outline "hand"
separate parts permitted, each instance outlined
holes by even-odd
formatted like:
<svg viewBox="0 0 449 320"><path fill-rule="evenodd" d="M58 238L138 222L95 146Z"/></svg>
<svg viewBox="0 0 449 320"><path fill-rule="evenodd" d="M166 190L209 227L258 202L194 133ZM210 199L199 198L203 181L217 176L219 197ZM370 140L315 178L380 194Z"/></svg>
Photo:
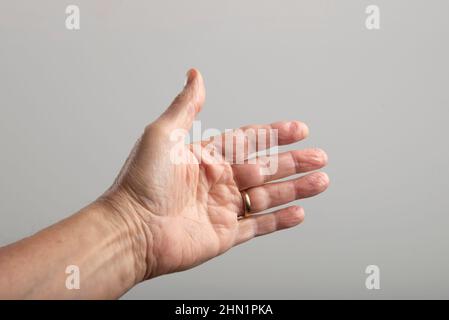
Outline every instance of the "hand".
<svg viewBox="0 0 449 320"><path fill-rule="evenodd" d="M327 155L320 149L297 150L258 158L256 163L232 163L237 157L236 150L230 160L225 157L223 143L227 135L199 143L186 145L179 148L179 141L173 138L175 132L188 132L196 115L201 109L205 99L205 90L202 77L197 70L193 69L188 72L187 84L170 106L156 121L149 125L131 153L114 184L100 200L113 206L115 212L129 224L136 226L133 230L137 240L135 244L142 280L164 274L183 270L193 267L226 251L236 245L258 236L282 229L292 227L302 222L304 218L304 210L298 206L292 206L264 214L252 215L302 198L313 196L325 190L329 182L326 174L317 172L287 181L271 182L288 176L318 169L326 165ZM297 121L243 127L243 131L265 129L278 133L278 145L290 144L308 137L307 125ZM232 134L234 151L244 144L244 157L248 156L251 140L246 136L239 140L237 134ZM241 193L245 189L251 200L251 215L243 218L244 206ZM277 170L268 175L261 173L261 168L277 156ZM254 142L258 151L274 145L260 139ZM177 164L173 157L173 149L183 162ZM209 152L211 144L216 153L213 157Z"/></svg>

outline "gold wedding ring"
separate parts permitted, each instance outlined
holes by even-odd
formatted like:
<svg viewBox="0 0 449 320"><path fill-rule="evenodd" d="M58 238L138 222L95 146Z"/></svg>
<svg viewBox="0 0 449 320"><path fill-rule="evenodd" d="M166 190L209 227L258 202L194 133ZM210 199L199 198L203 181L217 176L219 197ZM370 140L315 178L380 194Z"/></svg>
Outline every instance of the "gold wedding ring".
<svg viewBox="0 0 449 320"><path fill-rule="evenodd" d="M246 191L242 191L241 193L243 201L243 205L244 215L242 216L246 217L249 214L251 213L251 201L249 196L247 192Z"/></svg>

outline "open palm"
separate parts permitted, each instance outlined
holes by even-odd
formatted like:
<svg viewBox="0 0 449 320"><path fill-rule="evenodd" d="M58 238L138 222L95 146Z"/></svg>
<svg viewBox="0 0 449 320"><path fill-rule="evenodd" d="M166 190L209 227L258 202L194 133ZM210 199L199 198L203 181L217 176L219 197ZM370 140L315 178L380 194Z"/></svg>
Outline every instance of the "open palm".
<svg viewBox="0 0 449 320"><path fill-rule="evenodd" d="M201 74L193 68L188 74L186 86L166 111L156 121L149 125L131 153L108 197L125 197L130 206L120 209L122 214L131 215L141 223L140 229L146 241L147 278L167 273L188 269L220 254L234 246L255 237L299 224L304 218L303 208L292 206L268 213L254 214L299 199L315 195L327 189L328 179L324 173L315 172L292 180L271 182L294 174L316 170L324 166L328 160L326 154L320 149L297 150L278 154L261 156L252 161L247 161L251 150L258 151L276 145L290 144L305 138L308 133L307 127L299 121L278 122L268 125L248 126L212 139L184 146L184 137L205 100L205 91ZM247 132L276 132L276 141L255 139L253 142ZM241 193L245 189L251 200L251 214L243 217L244 207ZM231 138L231 157L225 151L225 140ZM264 171L270 163L276 163L276 169L267 175ZM241 157L236 153L240 150L244 153ZM236 161L239 157L246 160L242 162ZM255 147L250 149L252 142Z"/></svg>

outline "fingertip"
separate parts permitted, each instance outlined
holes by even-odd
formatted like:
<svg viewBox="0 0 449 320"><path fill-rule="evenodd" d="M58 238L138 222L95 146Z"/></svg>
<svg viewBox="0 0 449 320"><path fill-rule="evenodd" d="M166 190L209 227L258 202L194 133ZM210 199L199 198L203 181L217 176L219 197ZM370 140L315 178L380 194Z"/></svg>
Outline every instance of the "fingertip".
<svg viewBox="0 0 449 320"><path fill-rule="evenodd" d="M272 125L275 129L278 124L280 124L279 131L280 144L288 144L296 142L301 140L307 138L309 134L309 130L308 126L304 123L300 121L291 121L276 123Z"/></svg>
<svg viewBox="0 0 449 320"><path fill-rule="evenodd" d="M316 149L320 155L322 162L322 166L326 166L328 164L329 160L328 154L322 149L320 148L316 148Z"/></svg>
<svg viewBox="0 0 449 320"><path fill-rule="evenodd" d="M326 152L323 149L319 148L310 148L312 149L307 149L307 150L312 158L314 165L318 168L316 169L324 167L328 164L328 156Z"/></svg>
<svg viewBox="0 0 449 320"><path fill-rule="evenodd" d="M198 69L194 68L190 68L186 73L186 86L194 83L197 82L200 86L203 85L203 78L200 71Z"/></svg>
<svg viewBox="0 0 449 320"><path fill-rule="evenodd" d="M204 103L205 99L205 91L204 82L201 74L199 70L195 68L191 68L187 71L186 76L187 77L186 82L185 89L188 89L188 91L192 92L193 96L194 104L194 112L196 113L200 112Z"/></svg>
<svg viewBox="0 0 449 320"><path fill-rule="evenodd" d="M293 227L303 222L305 217L304 209L302 207L298 206L292 206L288 208L287 208L285 212L283 217L282 222L280 225L280 229L289 228Z"/></svg>
<svg viewBox="0 0 449 320"><path fill-rule="evenodd" d="M319 192L322 192L328 188L330 181L328 174L324 172L316 172L311 174L312 181L312 185L313 183L315 189Z"/></svg>
<svg viewBox="0 0 449 320"><path fill-rule="evenodd" d="M308 137L309 135L309 127L304 123L300 121L291 121L289 125L290 125L290 132L292 136L295 140L300 140Z"/></svg>
<svg viewBox="0 0 449 320"><path fill-rule="evenodd" d="M190 68L186 73L186 79L185 86L192 84L192 83L198 75L198 70L194 68Z"/></svg>
<svg viewBox="0 0 449 320"><path fill-rule="evenodd" d="M329 185L330 181L330 179L327 173L323 172L321 172L321 175L323 180L326 185Z"/></svg>
<svg viewBox="0 0 449 320"><path fill-rule="evenodd" d="M293 206L292 211L293 211L293 215L297 222L297 224L301 223L304 220L305 216L305 212L303 208L299 206Z"/></svg>

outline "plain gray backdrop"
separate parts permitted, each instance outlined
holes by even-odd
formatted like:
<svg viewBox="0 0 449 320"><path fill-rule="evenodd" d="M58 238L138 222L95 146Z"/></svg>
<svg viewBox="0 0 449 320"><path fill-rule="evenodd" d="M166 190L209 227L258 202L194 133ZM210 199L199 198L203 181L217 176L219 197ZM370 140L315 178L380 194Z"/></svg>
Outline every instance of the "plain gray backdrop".
<svg viewBox="0 0 449 320"><path fill-rule="evenodd" d="M186 70L193 66L203 71L208 99L199 117L204 128L228 129L247 124L296 119L306 122L311 130L310 139L293 146L299 148L318 146L328 151L330 162L326 171L332 180L329 191L317 197L299 202L306 210L306 223L294 229L259 238L189 271L165 276L140 284L123 297L140 299L211 298L297 299L302 298L449 298L449 153L448 149L449 93L449 2L445 0L420 1L398 0L354 0L210 1L88 0L59 1L0 0L0 244L4 245L31 234L75 212L99 196L112 182L144 126L160 114L182 87ZM70 4L79 5L81 12L81 31L68 31L65 27L65 7ZM381 272L381 289L372 291L365 289L365 267L371 264L379 265ZM365 28L365 8L372 3L381 9L381 30L370 31Z"/></svg>

